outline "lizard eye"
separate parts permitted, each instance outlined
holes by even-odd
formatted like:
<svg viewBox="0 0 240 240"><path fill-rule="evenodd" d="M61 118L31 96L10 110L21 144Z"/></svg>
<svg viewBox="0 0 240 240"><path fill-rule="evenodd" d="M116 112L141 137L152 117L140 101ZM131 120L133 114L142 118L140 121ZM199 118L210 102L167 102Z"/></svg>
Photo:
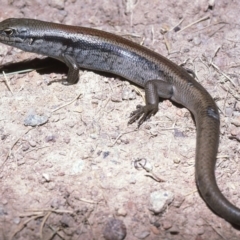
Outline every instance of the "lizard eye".
<svg viewBox="0 0 240 240"><path fill-rule="evenodd" d="M3 30L7 36L11 36L13 33L14 32L13 29L8 28Z"/></svg>

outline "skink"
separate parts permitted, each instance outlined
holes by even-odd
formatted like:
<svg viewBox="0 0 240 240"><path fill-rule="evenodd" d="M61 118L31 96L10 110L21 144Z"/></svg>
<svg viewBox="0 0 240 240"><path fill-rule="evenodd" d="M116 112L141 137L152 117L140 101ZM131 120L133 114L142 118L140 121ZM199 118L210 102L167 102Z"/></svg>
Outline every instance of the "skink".
<svg viewBox="0 0 240 240"><path fill-rule="evenodd" d="M208 92L184 69L161 55L133 42L119 36L106 32L89 28L65 25L37 20L31 19L12 19L3 20L0 24L0 42L29 52L33 52L51 57L59 60L65 63L69 69L67 79L68 83L73 84L78 81L79 73L79 68L83 68L112 73L121 76L145 89L146 97L146 105L138 107L131 115L129 123L132 123L138 120L139 126L158 111L159 98L167 98L179 103L189 109L193 114L195 119L197 131L196 156L195 170L196 174L196 182L201 195L209 207L217 214L232 224L240 225L240 209L235 206L224 197L217 185L214 170L215 172L216 157L218 149L219 139L220 118L216 104Z"/></svg>

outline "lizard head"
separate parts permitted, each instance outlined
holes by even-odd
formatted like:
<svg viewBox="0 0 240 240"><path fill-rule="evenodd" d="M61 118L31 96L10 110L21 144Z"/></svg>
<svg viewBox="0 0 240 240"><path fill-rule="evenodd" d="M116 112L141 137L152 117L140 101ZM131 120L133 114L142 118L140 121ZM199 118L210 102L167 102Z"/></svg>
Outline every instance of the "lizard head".
<svg viewBox="0 0 240 240"><path fill-rule="evenodd" d="M29 19L22 19L10 18L0 22L0 42L1 42L8 45L16 45L20 43L22 43L27 40L27 38L29 31L28 27Z"/></svg>

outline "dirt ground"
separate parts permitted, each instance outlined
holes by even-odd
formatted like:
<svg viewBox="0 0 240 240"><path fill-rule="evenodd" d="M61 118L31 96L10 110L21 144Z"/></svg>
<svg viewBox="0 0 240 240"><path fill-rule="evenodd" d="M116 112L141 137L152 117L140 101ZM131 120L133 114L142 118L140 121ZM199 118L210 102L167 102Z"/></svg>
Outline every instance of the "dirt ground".
<svg viewBox="0 0 240 240"><path fill-rule="evenodd" d="M120 222L119 237L109 239L115 240L122 239L126 229L126 240L142 239L151 240L164 239L169 240L192 239L197 240L240 239L240 232L224 220L215 215L206 205L197 191L194 176L196 131L193 119L188 110L178 106L167 100L160 102L158 113L138 129L136 124L128 125L129 116L138 104L144 104L144 90L115 77L84 70L80 72L80 79L77 85L63 86L58 80L66 77L67 70L59 63L56 71L51 66L47 73L36 70L24 73L14 73L1 77L0 88L0 131L1 135L0 156L0 239L47 239L103 239L114 218ZM240 207L240 146L240 82L239 78L240 66L240 1L236 0L203 1L169 0L89 0L41 0L26 1L22 0L1 0L0 13L0 21L11 17L30 18L96 28L114 33L131 39L194 71L198 80L209 92L217 103L221 116L221 132L216 174L218 185L226 197L236 205ZM14 63L30 61L26 66L31 69L31 60L41 56L28 53L0 44L0 66L10 66ZM169 195L167 206L159 213L153 212L151 204L154 193ZM35 117L45 120L43 124L34 127L26 126L26 121ZM143 168L144 164L152 171L148 172ZM6 67L0 70L9 72ZM165 181L159 183L158 178Z"/></svg>

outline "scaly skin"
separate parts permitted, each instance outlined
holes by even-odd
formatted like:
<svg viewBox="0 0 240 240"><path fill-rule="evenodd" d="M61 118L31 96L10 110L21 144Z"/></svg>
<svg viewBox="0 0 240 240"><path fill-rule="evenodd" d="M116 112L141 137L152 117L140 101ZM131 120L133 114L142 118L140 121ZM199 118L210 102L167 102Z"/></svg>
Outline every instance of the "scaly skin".
<svg viewBox="0 0 240 240"><path fill-rule="evenodd" d="M214 171L219 140L219 133L220 119L217 107L214 101L207 91L184 69L166 58L146 48L128 40L110 33L89 28L70 26L30 19L7 19L0 23L0 42L19 48L26 51L33 52L52 57L64 62L69 68L67 82L72 84L78 82L78 74L81 67L112 73L121 76L138 85L145 88L146 96L146 106L140 106L137 110L132 113L132 117L129 122L132 123L139 119L139 125L158 111L159 97L164 98L168 98L183 105L193 113L196 122L197 132L196 157L196 182L202 197L209 207L220 216L229 222L240 226L240 210L228 201L220 191L216 183Z"/></svg>

